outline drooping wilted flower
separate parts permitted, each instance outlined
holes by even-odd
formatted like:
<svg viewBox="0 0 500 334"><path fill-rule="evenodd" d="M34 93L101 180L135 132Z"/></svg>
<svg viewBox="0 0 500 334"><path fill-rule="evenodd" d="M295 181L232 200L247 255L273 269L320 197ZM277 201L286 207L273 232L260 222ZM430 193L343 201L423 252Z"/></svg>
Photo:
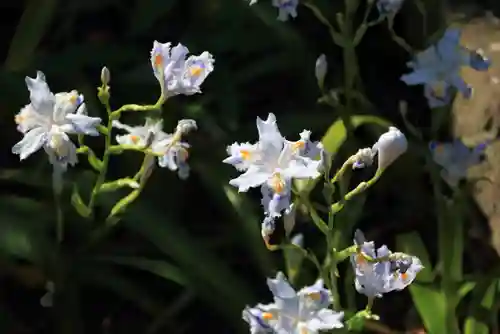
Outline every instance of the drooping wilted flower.
<svg viewBox="0 0 500 334"><path fill-rule="evenodd" d="M294 333L315 334L321 331L327 331L336 328L342 328L343 312L336 312L327 308L332 303L331 292L325 288L322 280L317 280L314 285L305 287L297 292L294 289L288 282L284 274L279 272L275 279L268 279L267 284L274 296L274 303L266 305L260 304L253 308L246 307L243 313L243 319L249 323L250 327L251 333Z"/></svg>
<svg viewBox="0 0 500 334"><path fill-rule="evenodd" d="M100 118L87 116L83 96L76 91L53 94L50 90L43 73L38 70L36 78L26 77L26 82L30 95L31 102L23 108L15 117L18 131L24 134L23 139L12 147L12 152L19 155L20 159L23 160L43 147L49 158L50 163L54 166L54 171L59 174L66 170L68 165L75 165L77 161L76 147L67 135L74 134L81 134L95 136L100 135L96 128L101 122Z"/></svg>
<svg viewBox="0 0 500 334"><path fill-rule="evenodd" d="M181 141L181 134L185 133L186 129L196 128L196 124L194 120L181 120L178 125L174 134L168 134L163 131L163 120L146 119L144 126L130 126L117 121L113 121L113 127L127 131L128 133L124 135L116 135L116 141L122 145L132 145L141 148L150 148L154 153L163 156L158 156L158 165L161 167L166 167L173 171L176 171L181 179L185 179L189 177L190 168L187 162L189 156L188 151L190 145Z"/></svg>
<svg viewBox="0 0 500 334"><path fill-rule="evenodd" d="M191 95L201 92L200 86L206 78L214 69L214 58L209 52L205 51L197 56L191 55L187 57L189 52L188 48L181 44L171 47L171 43L160 43L155 40L151 54L151 62L155 77L163 84L165 98L180 94Z"/></svg>
<svg viewBox="0 0 500 334"><path fill-rule="evenodd" d="M408 63L408 66L413 69L413 72L402 76L401 78L407 85L414 85L423 84L426 97L431 108L443 106L449 104L452 98L453 88L457 89L465 98L470 98L473 89L461 78L460 71L463 66L468 66L478 71L484 71L488 69L490 65L490 61L479 52L470 50L460 45L461 30L456 28L449 28L445 33L437 44L417 54L416 59Z"/></svg>
<svg viewBox="0 0 500 334"><path fill-rule="evenodd" d="M382 16L386 16L393 15L397 14L401 8L404 2L404 0L378 0L376 4L380 15Z"/></svg>
<svg viewBox="0 0 500 334"><path fill-rule="evenodd" d="M296 0L273 0L273 2L272 3L274 7L278 8L279 11L278 16L278 20L283 21L287 21L289 16L293 18L297 17L297 7L300 1Z"/></svg>
<svg viewBox="0 0 500 334"><path fill-rule="evenodd" d="M402 290L412 282L423 267L418 257L401 254L396 258L392 258L393 253L384 245L376 249L373 241L367 242L361 231L357 230L354 239L354 243L359 246L357 254L351 255L351 263L355 272L355 286L357 291L369 297L380 297L385 293L396 290Z"/></svg>
<svg viewBox="0 0 500 334"><path fill-rule="evenodd" d="M429 144L429 148L432 154L433 160L442 167L441 174L442 178L451 186L453 187L457 186L460 180L466 178L468 169L471 167L480 163L484 154L487 144L483 143L472 148L467 147L461 140L456 140L449 143L439 143L434 141Z"/></svg>

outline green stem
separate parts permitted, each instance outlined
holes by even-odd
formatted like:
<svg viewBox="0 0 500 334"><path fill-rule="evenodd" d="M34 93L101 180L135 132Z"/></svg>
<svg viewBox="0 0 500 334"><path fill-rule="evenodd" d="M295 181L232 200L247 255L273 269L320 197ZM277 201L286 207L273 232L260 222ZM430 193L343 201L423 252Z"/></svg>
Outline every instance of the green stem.
<svg viewBox="0 0 500 334"><path fill-rule="evenodd" d="M331 180L331 182L332 184L338 182L340 178L344 175L347 170L354 162L354 158L352 157L349 158L349 159L345 161L341 168L339 169Z"/></svg>
<svg viewBox="0 0 500 334"><path fill-rule="evenodd" d="M331 207L334 214L338 212L344 208L345 204L345 203L366 190L375 184L381 176L383 172L379 171L377 171L374 177L368 181L366 182L362 182L354 189L349 192L339 201L333 204Z"/></svg>
<svg viewBox="0 0 500 334"><path fill-rule="evenodd" d="M92 191L88 206L89 209L92 213L95 202L96 197L100 188L105 181L107 171L108 167L110 154L109 149L111 145L111 136L113 117L111 116L111 112L109 104L105 105L108 115L108 121L106 129L108 133L105 137L105 144L104 151L101 168L97 178L96 182Z"/></svg>
<svg viewBox="0 0 500 334"><path fill-rule="evenodd" d="M105 148L102 160L101 169L91 194L88 207L92 212L100 188L105 181L109 162L110 154L115 153L111 149L111 133L113 124L113 120L118 120L122 112L127 111L146 111L159 109L165 101L163 86L162 84L162 93L157 102L153 105L143 105L129 104L125 105L112 112L109 104L106 100L104 103L108 116L108 121L106 129L102 129L101 133L106 133L105 138Z"/></svg>

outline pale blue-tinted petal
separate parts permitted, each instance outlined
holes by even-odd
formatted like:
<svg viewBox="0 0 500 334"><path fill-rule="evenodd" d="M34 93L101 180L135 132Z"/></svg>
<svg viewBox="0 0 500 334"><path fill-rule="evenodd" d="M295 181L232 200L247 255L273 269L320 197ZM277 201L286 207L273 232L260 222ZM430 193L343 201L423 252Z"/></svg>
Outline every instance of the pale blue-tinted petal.
<svg viewBox="0 0 500 334"><path fill-rule="evenodd" d="M446 183L452 187L457 187L460 181L463 177L460 175L450 173L448 170L444 169L442 169L440 173L440 175Z"/></svg>
<svg viewBox="0 0 500 334"><path fill-rule="evenodd" d="M83 134L93 136L97 136L100 134L96 128L103 121L98 117L90 117L85 115L79 114L67 114L66 118L70 123L60 128L64 128L64 131L71 134Z"/></svg>
<svg viewBox="0 0 500 334"><path fill-rule="evenodd" d="M400 9L404 1L405 0L378 0L377 3L377 8L381 16L392 14L396 14Z"/></svg>
<svg viewBox="0 0 500 334"><path fill-rule="evenodd" d="M336 312L332 310L328 309L322 309L315 313L313 317L307 321L306 326L307 329L313 332L330 330L337 328L344 328L343 322L344 312Z"/></svg>
<svg viewBox="0 0 500 334"><path fill-rule="evenodd" d="M161 43L155 40L153 43L153 47L151 53L150 62L151 60L151 65L153 69L155 77L159 80L161 80L161 71L165 71L164 70L165 61L169 59L170 53L171 43Z"/></svg>
<svg viewBox="0 0 500 334"><path fill-rule="evenodd" d="M280 214L285 211L290 209L291 201L291 194L290 192L286 192L282 194L274 194L270 202L269 201L268 210L269 214L274 217L278 217L282 215Z"/></svg>
<svg viewBox="0 0 500 334"><path fill-rule="evenodd" d="M452 97L452 91L447 88L441 93L445 94L443 96L439 96L435 94L433 87L430 85L425 85L424 88L424 94L428 101L429 107L432 108L436 108L448 105L451 101Z"/></svg>
<svg viewBox="0 0 500 334"><path fill-rule="evenodd" d="M260 186L261 185L266 182L271 175L267 172L258 167L254 166L250 166L248 170L243 174L236 178L229 181L230 185L237 187L239 192L244 192L248 191L248 189Z"/></svg>
<svg viewBox="0 0 500 334"><path fill-rule="evenodd" d="M55 166L59 164L64 171L67 169L68 164L74 166L78 161L77 154L76 152L77 148L67 135L63 132L49 132L48 135L47 142L44 148L49 157L49 162Z"/></svg>
<svg viewBox="0 0 500 334"><path fill-rule="evenodd" d="M461 30L457 28L448 28L445 32L441 39L439 41L436 46L437 51L443 61L457 61L460 57L460 53L461 49L460 44L460 40Z"/></svg>
<svg viewBox="0 0 500 334"><path fill-rule="evenodd" d="M441 166L445 166L449 164L452 160L453 156L453 148L454 148L453 144L449 143L441 143L433 142L430 144L430 148L434 162L435 162Z"/></svg>
<svg viewBox="0 0 500 334"><path fill-rule="evenodd" d="M190 171L190 167L187 163L183 162L182 162L178 164L178 171L177 173L178 175L181 180L186 180L188 177L189 179Z"/></svg>
<svg viewBox="0 0 500 334"><path fill-rule="evenodd" d="M28 89L29 90L31 103L37 112L52 117L55 100L54 94L50 90L48 85L46 82L45 76L42 71L37 71L37 75L36 78L25 77L25 81Z"/></svg>
<svg viewBox="0 0 500 334"><path fill-rule="evenodd" d="M424 68L420 68L415 70L415 71L408 74L405 74L401 76L401 80L407 84L408 85L414 85L423 84L431 82L435 79L435 73L432 69Z"/></svg>
<svg viewBox="0 0 500 334"><path fill-rule="evenodd" d="M278 128L277 123L276 117L273 113L269 113L269 114L265 122L258 116L256 123L259 136L259 141L265 141L273 143L281 148L284 140Z"/></svg>
<svg viewBox="0 0 500 334"><path fill-rule="evenodd" d="M275 279L269 278L267 280L267 284L270 290L275 297L282 299L295 298L297 295L296 291L293 288L289 283L285 276L282 272L278 272Z"/></svg>
<svg viewBox="0 0 500 334"><path fill-rule="evenodd" d="M271 237L275 230L276 226L276 224L274 218L266 215L261 225L261 235L266 242L269 242L270 237Z"/></svg>
<svg viewBox="0 0 500 334"><path fill-rule="evenodd" d="M257 308L253 308L247 307L242 311L242 316L243 320L249 324L250 328L250 334L265 334L272 333L272 328L267 321L263 319L263 312Z"/></svg>
<svg viewBox="0 0 500 334"><path fill-rule="evenodd" d="M173 152L172 150L169 150L166 154L160 157L158 157L158 165L163 168L166 167L171 170L173 171L177 170L178 167L174 159Z"/></svg>
<svg viewBox="0 0 500 334"><path fill-rule="evenodd" d="M321 166L321 161L311 160L306 158L299 160L292 160L285 169L282 170L282 173L285 178L294 179L292 178L299 179L309 179L307 178L315 179L321 175L319 171Z"/></svg>
<svg viewBox="0 0 500 334"><path fill-rule="evenodd" d="M214 57L208 52L206 51L198 56L191 56L186 60L185 67L183 71L182 86L182 94L189 95L201 92L200 86L208 76L214 69Z"/></svg>
<svg viewBox="0 0 500 334"><path fill-rule="evenodd" d="M486 71L490 68L491 64L491 60L476 51L469 51L470 53L468 59L469 57L469 66L475 70L480 71Z"/></svg>
<svg viewBox="0 0 500 334"><path fill-rule="evenodd" d="M227 152L230 156L223 160L223 163L229 164L234 166L238 171L246 171L253 162L259 157L259 153L257 151L257 145L248 143L235 143L227 147Z"/></svg>
<svg viewBox="0 0 500 334"><path fill-rule="evenodd" d="M44 129L39 127L32 129L26 133L21 141L20 141L12 147L12 153L18 154L21 160L23 160L32 154L37 151L46 143L48 138L47 134Z"/></svg>
<svg viewBox="0 0 500 334"><path fill-rule="evenodd" d="M302 306L303 311L307 312L316 311L323 308L327 308L331 304L332 300L331 294L329 290L325 288L323 279L318 279L313 285L302 288L298 293L302 298L303 305Z"/></svg>
<svg viewBox="0 0 500 334"><path fill-rule="evenodd" d="M471 97L472 92L472 88L466 83L465 82L459 74L460 73L454 73L450 75L448 79L450 83L451 84L455 87L456 87L459 92L463 95L463 97L467 99Z"/></svg>

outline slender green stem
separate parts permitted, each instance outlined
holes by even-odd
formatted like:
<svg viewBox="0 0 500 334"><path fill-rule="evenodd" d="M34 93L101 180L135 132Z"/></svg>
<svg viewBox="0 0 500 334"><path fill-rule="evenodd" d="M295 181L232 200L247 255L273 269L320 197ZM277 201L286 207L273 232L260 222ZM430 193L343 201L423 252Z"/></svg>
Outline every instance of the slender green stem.
<svg viewBox="0 0 500 334"><path fill-rule="evenodd" d="M331 182L332 184L338 182L339 180L345 173L348 169L354 162L354 157L350 157L349 159L344 162L344 163L331 180Z"/></svg>
<svg viewBox="0 0 500 334"><path fill-rule="evenodd" d="M107 171L108 167L110 154L109 149L111 145L111 137L112 125L113 119L109 103L106 103L105 105L108 116L108 121L106 129L107 131L107 135L105 135L105 143L104 152L102 160L102 164L96 182L92 191L88 206L88 207L92 213L95 202L96 197L101 186L105 181Z"/></svg>
<svg viewBox="0 0 500 334"><path fill-rule="evenodd" d="M165 101L162 84L162 93L157 102L153 105L141 105L131 104L125 105L114 111L112 111L108 102L106 100L104 103L108 116L108 121L106 129L101 129L101 133L105 133L105 145L100 172L93 189L91 195L88 206L92 212L93 207L100 188L105 181L110 157L114 152L111 145L111 133L113 124L113 120L117 120L123 111L146 111L159 109Z"/></svg>
<svg viewBox="0 0 500 334"><path fill-rule="evenodd" d="M381 177L382 173L381 171L377 171L374 177L368 181L366 182L362 182L354 189L349 192L339 201L335 203L331 206L334 214L338 212L344 208L345 204L345 203L366 190L375 184L378 180Z"/></svg>

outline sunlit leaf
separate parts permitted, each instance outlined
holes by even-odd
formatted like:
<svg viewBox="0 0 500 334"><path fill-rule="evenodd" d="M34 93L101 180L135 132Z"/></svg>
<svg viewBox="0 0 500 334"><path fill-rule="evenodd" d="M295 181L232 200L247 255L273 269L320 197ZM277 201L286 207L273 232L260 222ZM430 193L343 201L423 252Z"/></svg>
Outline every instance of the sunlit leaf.
<svg viewBox="0 0 500 334"><path fill-rule="evenodd" d="M494 281L485 280L481 281L479 285L477 285L473 292L473 300L472 300L469 314L464 323L464 334L487 334L491 333L489 327L491 321L496 317L496 313L492 309L496 300L498 299L498 289L499 281L495 279Z"/></svg>
<svg viewBox="0 0 500 334"><path fill-rule="evenodd" d="M446 299L443 293L429 286L426 286L415 283L410 285L409 289L416 308L419 313L428 334L440 334L447 333L446 322L447 312Z"/></svg>

